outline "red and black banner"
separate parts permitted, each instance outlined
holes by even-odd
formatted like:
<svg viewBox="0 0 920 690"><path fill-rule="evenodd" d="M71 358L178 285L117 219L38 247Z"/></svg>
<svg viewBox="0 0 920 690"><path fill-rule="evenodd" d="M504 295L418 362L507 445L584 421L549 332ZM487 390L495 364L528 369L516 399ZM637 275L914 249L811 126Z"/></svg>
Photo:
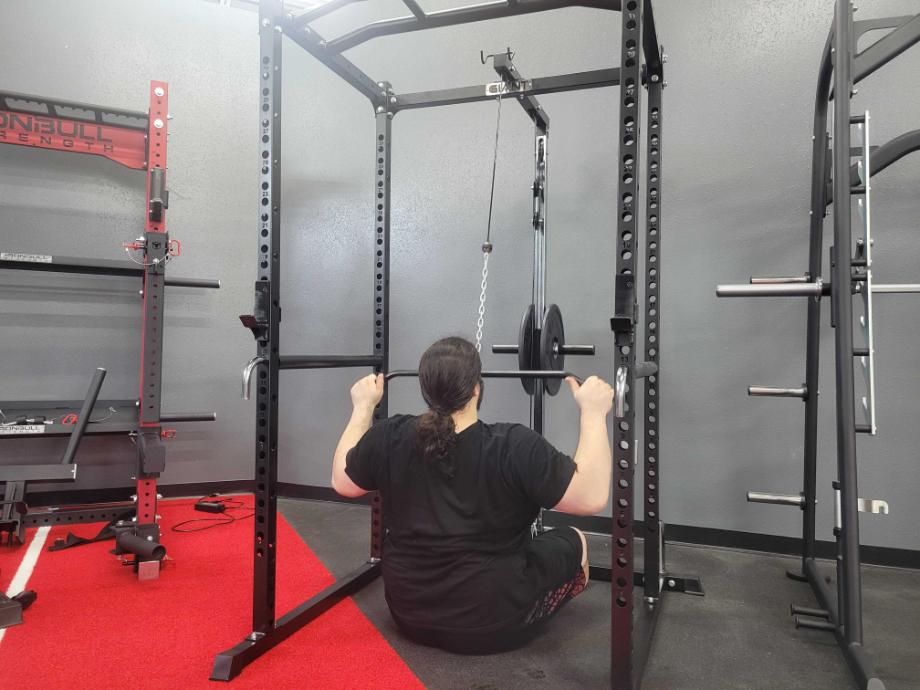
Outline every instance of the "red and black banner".
<svg viewBox="0 0 920 690"><path fill-rule="evenodd" d="M21 145L63 151L103 156L133 169L146 169L146 149L145 132L140 130L28 113L0 110L0 143Z"/></svg>

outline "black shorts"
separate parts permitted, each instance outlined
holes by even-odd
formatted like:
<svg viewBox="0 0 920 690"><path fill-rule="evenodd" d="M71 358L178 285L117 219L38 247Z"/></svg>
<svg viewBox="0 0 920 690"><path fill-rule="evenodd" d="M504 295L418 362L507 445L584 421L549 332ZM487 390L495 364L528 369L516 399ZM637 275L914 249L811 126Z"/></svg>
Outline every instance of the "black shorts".
<svg viewBox="0 0 920 690"><path fill-rule="evenodd" d="M402 632L414 641L424 645L439 647L458 654L490 654L508 651L525 645L540 633L549 619L566 603L584 590L586 583L582 565L582 544L580 535L572 528L564 527L550 530L536 537L527 545L526 577L536 582L539 593L528 610L523 612L520 618L503 628L486 631L425 629L406 624L392 611L393 618Z"/></svg>

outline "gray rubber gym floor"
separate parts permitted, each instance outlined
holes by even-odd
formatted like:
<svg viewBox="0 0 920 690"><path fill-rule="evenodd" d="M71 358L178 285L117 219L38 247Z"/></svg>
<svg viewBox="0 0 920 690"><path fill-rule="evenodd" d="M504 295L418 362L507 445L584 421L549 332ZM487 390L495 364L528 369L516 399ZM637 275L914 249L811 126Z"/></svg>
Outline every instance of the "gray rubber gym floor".
<svg viewBox="0 0 920 690"><path fill-rule="evenodd" d="M833 689L854 687L848 669L830 633L795 629L788 611L790 603L815 606L808 585L787 580L783 572L796 564L794 558L708 547L669 545L669 569L675 573L701 576L706 597L670 594L658 626L643 685L646 690L660 688L772 688ZM523 688L608 688L610 595L608 583L591 583L585 592L560 612L545 634L521 651L482 657L459 656L419 646L401 637L388 615L380 579L355 596L355 601L425 685L433 690L501 690ZM889 689L920 688L920 572L868 566L863 567L865 640ZM334 575L339 576L358 566L368 554L369 512L367 507L332 503L279 500L282 513ZM591 537L592 561L610 563L604 538Z"/></svg>

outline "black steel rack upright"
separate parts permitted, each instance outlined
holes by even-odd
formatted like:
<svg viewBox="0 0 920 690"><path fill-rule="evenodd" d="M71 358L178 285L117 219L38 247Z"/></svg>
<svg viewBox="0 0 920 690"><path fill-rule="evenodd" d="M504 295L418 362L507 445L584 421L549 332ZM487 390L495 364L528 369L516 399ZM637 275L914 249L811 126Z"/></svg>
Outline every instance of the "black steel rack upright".
<svg viewBox="0 0 920 690"><path fill-rule="evenodd" d="M638 687L664 591L701 592L698 579L669 576L663 572L663 527L659 513L660 469L658 454L658 373L660 325L660 209L663 61L650 0L528 0L504 0L428 13L414 0L402 0L412 15L373 23L326 41L310 23L356 0L334 0L297 16L285 12L281 0L260 0L260 154L258 260L254 313L240 318L255 336L258 351L244 370L244 390L255 373L256 397L254 562L252 631L240 644L217 655L210 678L230 681L247 665L379 575L385 521L379 495L372 497L370 560L283 616L276 615L276 547L278 480L278 389L281 370L341 367L369 367L389 373L390 195L392 119L400 110L493 100L500 94L518 99L536 125L537 153L549 120L533 98L539 94L620 85L617 173L616 283L615 310L611 323L616 345L616 367L620 393L614 431L615 451L612 568L592 568L593 574L612 581L611 685L616 688ZM374 280L371 353L360 355L283 355L280 348L281 292L281 194L282 50L284 35L323 63L372 102L376 124L375 145ZM493 84L405 94L397 93L389 82L372 80L342 53L376 37L565 8L575 6L622 12L621 67L525 80L496 63L502 81ZM646 538L644 574L633 569L635 492L634 461L639 457L635 427L635 379L645 378L643 499ZM641 93L644 85L648 90L648 156L644 226L639 220L642 197L640 155ZM636 362L637 284L645 280L647 304L643 312L646 362ZM542 219L538 172L535 194L535 230ZM386 394L374 414L375 421L388 416ZM640 241L644 241L647 263L639 276ZM634 606L634 584L643 588L641 606ZM538 399L533 421L540 422L542 410Z"/></svg>
<svg viewBox="0 0 920 690"><path fill-rule="evenodd" d="M718 286L719 297L808 296L805 383L798 387L785 388L750 386L749 395L799 398L805 402L803 490L796 495L748 492L748 501L797 506L803 511L802 568L787 575L810 584L820 609L792 606L796 626L833 632L859 687L880 690L884 687L863 641L860 569L859 512L888 514L886 501L860 499L857 488L856 433L875 434L873 323L871 305L874 294L920 292L920 285L873 284L870 192L872 177L909 153L920 150L920 130L910 131L877 148L869 144L869 112L851 115L849 100L856 92L855 85L920 41L920 15L853 21L855 8L849 0L837 0L833 23L821 59L815 105L812 156L809 259L807 273L801 276L751 279L751 284ZM836 586L833 590L818 569L816 545L816 477L821 297L831 296L831 320L835 337L837 476L832 486L835 498ZM822 279L824 220L833 202L833 240L830 281ZM867 420L857 424L853 363L858 362L866 374L866 394L860 402ZM866 342L854 347L853 294L861 295L865 304L859 321ZM852 241L852 199L856 197L865 234ZM856 44L866 32L888 29L888 33L860 51ZM828 132L829 102L833 101L833 135ZM857 147L851 148L851 128L858 127Z"/></svg>
<svg viewBox="0 0 920 690"><path fill-rule="evenodd" d="M168 258L179 255L179 242L170 239L166 229L167 190L168 84L153 80L149 86L149 108L147 113L0 91L0 143L101 156L146 174L145 234L124 246L142 258L134 261L114 261L17 252L10 247L0 247L0 269L7 270L141 277L142 310L138 398L134 400L102 400L98 406L112 411L102 422L76 418L76 424L86 424L85 434L131 434L137 446L136 491L132 504L29 512L24 504L27 481L60 480L61 466L0 465L0 482L7 484L0 522L3 529L23 539L25 527L116 519L128 508L135 508L135 518L116 527L116 554L134 554L134 568L140 579L157 578L163 551L159 543L157 479L165 467L166 449L162 441L175 435L174 430L162 428L164 424L215 420L214 413L166 414L161 411L161 387L163 359L163 316L166 286L219 288L218 280L166 278ZM0 403L6 418L44 420L36 424L4 424L0 430L0 438L42 437L71 435L70 419L82 407L79 401L13 401ZM68 480L76 477L76 466L70 465ZM64 465L74 462L72 453L65 454Z"/></svg>

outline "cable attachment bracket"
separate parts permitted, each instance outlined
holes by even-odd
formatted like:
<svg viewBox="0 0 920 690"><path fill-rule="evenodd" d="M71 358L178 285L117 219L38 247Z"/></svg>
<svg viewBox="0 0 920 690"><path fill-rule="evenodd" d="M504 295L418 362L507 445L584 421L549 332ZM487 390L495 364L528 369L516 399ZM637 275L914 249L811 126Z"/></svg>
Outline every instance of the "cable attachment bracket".
<svg viewBox="0 0 920 690"><path fill-rule="evenodd" d="M480 50L480 59L482 65L486 65L489 59L494 60L495 57L501 55L505 55L508 60L513 60L514 54L509 45L504 53L498 53L485 55L483 50Z"/></svg>

